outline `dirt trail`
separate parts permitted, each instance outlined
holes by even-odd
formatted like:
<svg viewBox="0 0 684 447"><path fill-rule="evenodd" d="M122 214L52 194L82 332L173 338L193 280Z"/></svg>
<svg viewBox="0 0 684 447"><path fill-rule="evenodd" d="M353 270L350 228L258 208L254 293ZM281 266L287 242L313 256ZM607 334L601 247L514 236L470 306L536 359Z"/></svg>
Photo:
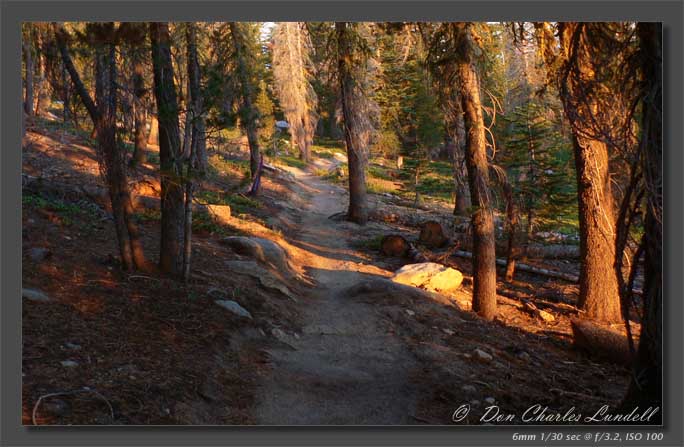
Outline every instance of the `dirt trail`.
<svg viewBox="0 0 684 447"><path fill-rule="evenodd" d="M307 207L301 213L301 232L292 243L312 251L304 267L316 283L307 299L300 304L305 323L299 338L289 337L288 342L294 349L281 348L269 350L273 365L272 373L261 387L257 398L256 415L258 424L278 425L359 424L412 424L417 392L409 380L410 372L419 366L400 338L393 334L389 325L380 318L372 306L345 298L340 291L369 275L385 276L390 273L368 264L346 243L353 237L353 226L331 220L327 217L345 209L347 200L343 189L326 183L314 176L297 170L291 170L312 195Z"/></svg>

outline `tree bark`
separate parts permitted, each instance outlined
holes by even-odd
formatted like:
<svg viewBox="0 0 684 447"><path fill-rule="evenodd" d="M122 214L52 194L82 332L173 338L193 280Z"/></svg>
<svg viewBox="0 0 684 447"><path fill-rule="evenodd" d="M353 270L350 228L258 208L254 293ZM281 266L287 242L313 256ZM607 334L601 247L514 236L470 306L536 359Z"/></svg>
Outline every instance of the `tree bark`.
<svg viewBox="0 0 684 447"><path fill-rule="evenodd" d="M135 166L146 162L146 152L148 137L146 126L146 98L147 92L144 81L144 66L143 53L137 48L131 48L131 60L133 73L134 107L134 150L132 162Z"/></svg>
<svg viewBox="0 0 684 447"><path fill-rule="evenodd" d="M559 23L561 48L566 70L572 69L575 74L565 78L565 83L560 89L564 110L572 125L573 133L573 146L577 179L580 228L580 289L578 305L587 317L608 322L622 322L617 277L610 261L615 258L615 230L614 203L609 172L609 155L606 143L587 136L591 117L599 107L586 92L590 83L594 82L595 76L591 51L585 37L586 28L583 24L571 23Z"/></svg>
<svg viewBox="0 0 684 447"><path fill-rule="evenodd" d="M156 114L151 114L149 118L150 128L148 136L147 145L159 145L159 125L158 120Z"/></svg>
<svg viewBox="0 0 684 447"><path fill-rule="evenodd" d="M24 55L25 65L25 81L24 110L28 116L32 116L34 113L33 107L34 99L34 80L33 82L34 70L33 55L31 35L31 27L29 27L28 32L24 35L23 46L22 46Z"/></svg>
<svg viewBox="0 0 684 447"><path fill-rule="evenodd" d="M642 71L644 78L644 100L642 116L642 134L639 148L642 156L643 172L647 190L647 201L644 233L645 251L644 291L643 296L644 306L641 335L630 384L622 407L626 409L656 407L660 408L653 422L659 424L662 420L662 300L663 296L662 285L662 101L662 26L658 23L638 23L637 28L641 49Z"/></svg>
<svg viewBox="0 0 684 447"><path fill-rule="evenodd" d="M48 73L47 48L45 40L46 38L40 30L38 33L38 47L40 50L38 53L38 71L37 94L38 95L35 110L35 114L40 116L45 114L47 112L50 105L50 99Z"/></svg>
<svg viewBox="0 0 684 447"><path fill-rule="evenodd" d="M254 182L258 172L260 160L260 154L258 138L258 111L253 103L255 97L253 81L250 77L249 68L247 63L245 51L244 34L240 28L242 25L231 21L229 24L237 65L237 74L241 85L242 107L242 111L241 122L247 135L250 152L250 167L251 177Z"/></svg>
<svg viewBox="0 0 684 447"><path fill-rule="evenodd" d="M190 274L192 227L192 203L194 191L193 173L197 170L202 177L206 169L206 148L205 129L202 99L200 88L200 72L197 54L196 37L196 29L194 23L189 23L186 30L187 52L188 94L188 113L190 117L191 138L187 163L187 174L185 194L184 245L183 254L183 279L188 282Z"/></svg>
<svg viewBox="0 0 684 447"><path fill-rule="evenodd" d="M362 129L358 129L358 113L366 113L358 109L356 101L354 70L352 63L354 47L349 27L354 25L344 22L336 22L336 30L338 42L338 69L344 128L344 133L348 159L350 199L347 218L351 221L361 225L367 224L368 218L367 193L366 176L367 154L368 149L361 135Z"/></svg>
<svg viewBox="0 0 684 447"><path fill-rule="evenodd" d="M513 280L515 271L516 263L520 255L520 248L518 242L518 236L520 219L519 210L514 197L512 187L507 181L503 186L503 194L506 201L506 221L508 233L507 248L507 257L506 264L505 281L510 282Z"/></svg>
<svg viewBox="0 0 684 447"><path fill-rule="evenodd" d="M458 52L457 71L461 103L464 114L464 121L466 132L466 159L472 203L475 208L472 215L473 237L473 310L485 319L492 320L497 314L496 292L496 265L493 214L490 202L489 181L489 170L486 149L486 141L480 96L480 86L473 56L475 49L469 23L453 23L454 35L458 41Z"/></svg>
<svg viewBox="0 0 684 447"><path fill-rule="evenodd" d="M158 117L162 208L161 225L161 239L159 264L162 271L177 277L182 277L183 270L184 211L184 189L182 183L182 165L178 116L178 107L170 47L170 38L168 22L150 23L155 93Z"/></svg>
<svg viewBox="0 0 684 447"><path fill-rule="evenodd" d="M466 178L467 174L464 170L464 158L466 138L465 132L463 112L460 101L457 94L453 93L449 95L448 104L445 111L445 123L450 143L450 151L449 156L451 160L453 169L455 201L454 208L454 215L466 216L469 205L469 200L467 192L467 182Z"/></svg>
<svg viewBox="0 0 684 447"><path fill-rule="evenodd" d="M94 128L97 132L98 152L100 168L106 182L110 198L122 265L125 270L136 268L149 271L151 267L144 254L137 227L132 218L133 208L125 168L125 153L118 148L116 130L116 103L117 91L115 49L113 44L104 45L99 43L96 46L96 74L96 101L91 98L72 61L66 45L67 36L65 30L61 27L54 30L65 69L69 74L75 89L85 106L94 124ZM113 28L112 24L100 25Z"/></svg>
<svg viewBox="0 0 684 447"><path fill-rule="evenodd" d="M193 128L191 152L196 157L197 163L196 168L201 175L205 174L208 164L206 146L206 127L203 100L201 89L201 73L197 54L196 33L196 25L190 23L187 30L188 52L188 68L189 94L191 102L192 130Z"/></svg>

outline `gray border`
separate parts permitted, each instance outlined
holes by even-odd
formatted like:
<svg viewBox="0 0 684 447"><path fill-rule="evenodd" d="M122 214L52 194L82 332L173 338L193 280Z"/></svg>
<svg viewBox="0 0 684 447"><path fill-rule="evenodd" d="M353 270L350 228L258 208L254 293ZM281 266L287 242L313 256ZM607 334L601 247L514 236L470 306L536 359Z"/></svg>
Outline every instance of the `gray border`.
<svg viewBox="0 0 684 447"><path fill-rule="evenodd" d="M574 427L444 427L290 428L156 427L134 428L128 427L56 428L24 429L17 411L21 406L21 345L20 261L21 253L20 150L21 102L20 57L19 26L22 21L75 20L332 20L568 20L601 21L624 20L662 21L665 29L665 167L666 171L665 278L667 304L665 343L666 375L665 430L665 439L658 445L682 445L682 396L682 331L682 256L684 245L681 230L684 226L681 197L684 166L682 155L682 41L683 9L681 1L641 2L637 0L591 2L549 1L433 1L429 2L393 1L333 1L317 2L302 0L295 2L255 1L249 2L207 1L201 2L175 1L115 2L0 0L2 69L0 74L2 106L0 121L2 128L0 194L2 206L0 229L1 339L3 365L0 398L2 421L0 439L3 445L168 445L259 445L268 444L297 445L454 445L510 445L512 433L545 432L583 433L600 431L623 432L644 430L626 428Z"/></svg>

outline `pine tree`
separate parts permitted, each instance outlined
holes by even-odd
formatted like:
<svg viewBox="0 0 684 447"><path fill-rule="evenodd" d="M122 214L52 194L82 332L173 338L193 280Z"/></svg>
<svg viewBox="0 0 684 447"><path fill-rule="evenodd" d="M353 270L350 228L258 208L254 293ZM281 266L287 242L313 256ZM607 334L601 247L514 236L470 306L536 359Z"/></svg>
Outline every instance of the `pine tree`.
<svg viewBox="0 0 684 447"><path fill-rule="evenodd" d="M313 68L310 60L311 44L304 22L281 22L276 25L273 35L273 71L276 89L281 107L290 126L290 131L300 151L300 158L306 162L310 161L310 148L317 125L318 117L316 110L318 100L311 82Z"/></svg>

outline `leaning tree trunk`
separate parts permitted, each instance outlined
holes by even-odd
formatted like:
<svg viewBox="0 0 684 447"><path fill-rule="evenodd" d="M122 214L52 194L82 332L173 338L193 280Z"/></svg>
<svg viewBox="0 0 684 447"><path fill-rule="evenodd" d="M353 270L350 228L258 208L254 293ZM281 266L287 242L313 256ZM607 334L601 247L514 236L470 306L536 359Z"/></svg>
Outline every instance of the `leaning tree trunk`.
<svg viewBox="0 0 684 447"><path fill-rule="evenodd" d="M23 50L25 61L25 91L23 108L25 112L28 116L32 116L34 113L33 107L34 97L34 84L33 80L34 72L33 53L32 55L31 29L25 34L23 44Z"/></svg>
<svg viewBox="0 0 684 447"><path fill-rule="evenodd" d="M98 153L100 169L106 181L113 211L115 227L123 269L136 268L149 271L150 266L145 256L136 225L132 218L133 208L125 168L125 153L118 147L116 135L116 99L117 93L115 55L115 47L110 43L108 48L101 44L97 44L96 51L95 77L96 81L96 101L92 99L73 64L66 45L66 30L58 27L55 31L57 42L65 68L70 76L76 92L87 109L97 131Z"/></svg>
<svg viewBox="0 0 684 447"><path fill-rule="evenodd" d="M466 159L472 203L474 210L472 215L473 237L473 310L486 319L492 320L497 313L495 239L492 207L490 203L489 178L489 168L486 150L486 141L478 76L473 58L474 44L469 23L453 23L454 34L459 42L458 49L457 73L466 134Z"/></svg>
<svg viewBox="0 0 684 447"><path fill-rule="evenodd" d="M642 409L650 407L660 407L654 423L660 423L662 419L662 300L663 296L662 283L662 133L662 26L656 23L639 23L637 27L642 53L642 71L644 78L644 102L642 116L642 133L640 146L646 190L646 214L644 230L645 254L644 288L643 293L644 306L641 335L631 381L622 407L629 411L637 406Z"/></svg>
<svg viewBox="0 0 684 447"><path fill-rule="evenodd" d="M363 135L364 129L360 128L360 115L367 112L359 109L359 93L354 91L356 87L355 69L352 65L354 48L352 32L349 28L351 24L344 22L336 22L336 28L338 43L338 70L346 147L348 159L349 181L349 190L350 198L347 218L352 221L364 226L368 219L366 174L367 156L368 149Z"/></svg>
<svg viewBox="0 0 684 447"><path fill-rule="evenodd" d="M177 101L170 47L170 38L168 22L150 23L155 93L158 116L161 187L161 238L159 263L161 270L174 276L181 277L183 270L184 210L184 190L182 182L182 166Z"/></svg>
<svg viewBox="0 0 684 447"><path fill-rule="evenodd" d="M584 25L575 23L559 23L562 53L567 57L565 69L573 71L560 88L565 113L573 127L573 146L577 179L580 228L580 284L578 307L584 311L586 317L608 322L622 322L617 276L609 260L615 259L615 231L614 202L609 171L609 157L607 143L591 137L587 127L591 125L591 117L599 106L591 96L586 94L595 77L590 45L586 40L587 29Z"/></svg>

